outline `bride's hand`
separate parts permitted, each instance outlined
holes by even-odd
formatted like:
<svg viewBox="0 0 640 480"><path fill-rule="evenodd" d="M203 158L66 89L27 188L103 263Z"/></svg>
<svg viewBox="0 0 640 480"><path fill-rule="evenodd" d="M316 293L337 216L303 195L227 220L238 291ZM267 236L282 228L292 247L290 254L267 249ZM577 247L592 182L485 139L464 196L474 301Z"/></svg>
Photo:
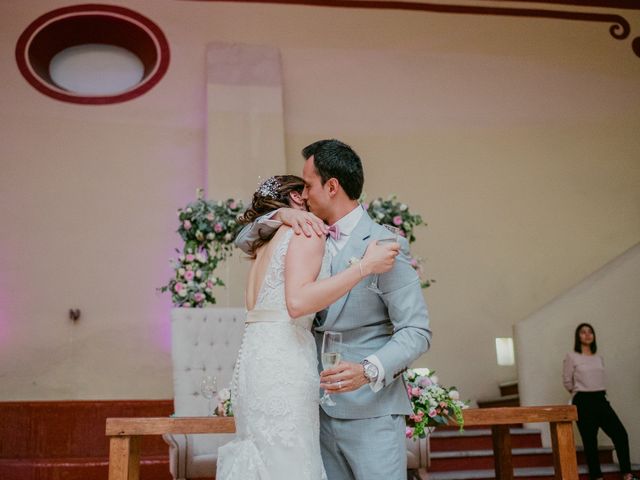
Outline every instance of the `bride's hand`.
<svg viewBox="0 0 640 480"><path fill-rule="evenodd" d="M400 249L400 244L395 242L387 242L378 244L376 240L374 240L369 243L365 254L360 263L361 271L364 276L372 274L379 274L387 272L392 269L396 257L399 253Z"/></svg>
<svg viewBox="0 0 640 480"><path fill-rule="evenodd" d="M312 213L305 210L301 210L293 208L281 208L273 218L282 221L282 223L291 227L296 235L303 233L306 237L311 237L313 233L320 237L328 235L328 227L322 220Z"/></svg>

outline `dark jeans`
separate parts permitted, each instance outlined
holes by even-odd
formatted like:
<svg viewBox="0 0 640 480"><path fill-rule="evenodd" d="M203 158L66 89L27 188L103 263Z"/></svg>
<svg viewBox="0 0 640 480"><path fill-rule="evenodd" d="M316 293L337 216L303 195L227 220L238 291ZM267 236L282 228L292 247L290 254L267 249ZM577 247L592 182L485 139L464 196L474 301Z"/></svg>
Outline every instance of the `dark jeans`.
<svg viewBox="0 0 640 480"><path fill-rule="evenodd" d="M584 447L584 451L589 471L589 478L593 480L602 476L598 454L597 434L600 427L610 437L614 444L622 474L631 473L628 435L623 425L607 400L605 390L595 392L579 392L574 395L572 403L577 407L578 415L577 423Z"/></svg>

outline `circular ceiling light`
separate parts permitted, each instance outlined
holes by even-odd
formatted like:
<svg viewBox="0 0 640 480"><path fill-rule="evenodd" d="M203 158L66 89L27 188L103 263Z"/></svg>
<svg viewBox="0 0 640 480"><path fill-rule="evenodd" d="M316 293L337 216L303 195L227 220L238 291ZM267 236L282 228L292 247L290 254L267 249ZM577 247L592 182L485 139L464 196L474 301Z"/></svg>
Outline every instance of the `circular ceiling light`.
<svg viewBox="0 0 640 480"><path fill-rule="evenodd" d="M129 9L110 5L77 5L54 10L34 20L21 35L16 46L16 60L21 73L32 86L42 93L58 100L82 104L107 104L123 102L137 97L147 92L161 80L168 68L170 56L169 45L160 28L149 19Z"/></svg>

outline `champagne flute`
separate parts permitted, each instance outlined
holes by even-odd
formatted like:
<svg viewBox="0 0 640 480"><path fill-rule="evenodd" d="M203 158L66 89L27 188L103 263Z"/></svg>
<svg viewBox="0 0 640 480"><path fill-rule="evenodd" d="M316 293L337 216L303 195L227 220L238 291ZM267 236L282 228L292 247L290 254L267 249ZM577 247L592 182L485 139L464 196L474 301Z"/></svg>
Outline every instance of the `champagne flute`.
<svg viewBox="0 0 640 480"><path fill-rule="evenodd" d="M331 331L324 331L321 354L322 365L325 370L335 367L341 361L342 345L342 333ZM335 402L326 391L320 400L321 404L329 406L336 406Z"/></svg>
<svg viewBox="0 0 640 480"><path fill-rule="evenodd" d="M213 415L213 412L211 402L214 397L217 393L217 380L215 376L208 375L204 375L201 381L201 391L204 397L208 399L208 416Z"/></svg>
<svg viewBox="0 0 640 480"><path fill-rule="evenodd" d="M394 242L398 242L401 235L401 229L393 225L387 224L383 224L383 226L392 236L379 239L377 242L378 244L383 243ZM366 287L370 290L378 294L384 293L379 289L378 282L379 274L374 274L371 283Z"/></svg>

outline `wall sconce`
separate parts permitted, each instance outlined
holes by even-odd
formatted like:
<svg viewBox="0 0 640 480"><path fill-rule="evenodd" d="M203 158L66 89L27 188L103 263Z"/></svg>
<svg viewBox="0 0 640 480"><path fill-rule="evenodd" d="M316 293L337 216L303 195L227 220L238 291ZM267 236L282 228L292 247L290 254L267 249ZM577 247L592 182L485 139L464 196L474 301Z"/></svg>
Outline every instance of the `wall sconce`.
<svg viewBox="0 0 640 480"><path fill-rule="evenodd" d="M497 361L498 365L503 366L511 366L515 364L515 359L513 343L513 338L495 338Z"/></svg>

